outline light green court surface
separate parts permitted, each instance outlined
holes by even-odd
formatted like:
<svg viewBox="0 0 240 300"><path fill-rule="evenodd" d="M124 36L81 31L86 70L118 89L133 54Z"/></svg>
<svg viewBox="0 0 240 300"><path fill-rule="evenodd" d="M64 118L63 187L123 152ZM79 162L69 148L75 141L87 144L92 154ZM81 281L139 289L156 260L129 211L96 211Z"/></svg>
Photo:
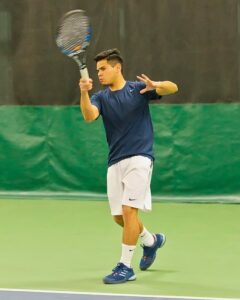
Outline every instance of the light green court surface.
<svg viewBox="0 0 240 300"><path fill-rule="evenodd" d="M65 290L91 292L154 295L166 295L212 297L240 298L240 205L220 204L169 204L153 203L153 213L141 215L146 227L155 232L161 231L167 235L167 242L163 249L159 250L157 259L150 270L143 272L138 269L138 264L143 250L138 246L134 256L133 266L137 276L137 281L118 285L104 285L101 278L109 273L120 257L121 229L112 221L106 201L38 200L19 200L0 200L0 288L59 290Z"/></svg>

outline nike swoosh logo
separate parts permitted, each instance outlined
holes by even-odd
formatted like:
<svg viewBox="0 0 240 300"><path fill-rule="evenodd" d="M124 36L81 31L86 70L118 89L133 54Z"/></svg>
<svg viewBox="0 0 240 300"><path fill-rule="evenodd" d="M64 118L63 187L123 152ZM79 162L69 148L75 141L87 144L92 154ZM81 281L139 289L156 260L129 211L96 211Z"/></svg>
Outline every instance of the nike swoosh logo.
<svg viewBox="0 0 240 300"><path fill-rule="evenodd" d="M135 201L137 199L133 199L129 198L129 201Z"/></svg>

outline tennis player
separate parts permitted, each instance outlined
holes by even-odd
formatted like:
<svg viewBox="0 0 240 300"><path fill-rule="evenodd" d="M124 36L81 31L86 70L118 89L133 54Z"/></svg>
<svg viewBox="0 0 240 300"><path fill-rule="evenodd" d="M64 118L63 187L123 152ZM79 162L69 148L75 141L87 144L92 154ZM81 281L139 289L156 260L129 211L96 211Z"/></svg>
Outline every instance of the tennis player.
<svg viewBox="0 0 240 300"><path fill-rule="evenodd" d="M81 110L85 121L90 122L96 120L101 114L104 124L109 150L107 180L107 191L111 212L116 223L123 227L121 259L110 274L103 278L103 282L107 284L115 284L135 280L136 276L131 266L132 258L139 236L143 247L143 255L140 262L140 270L147 270L155 260L157 250L163 246L166 239L164 233L151 234L144 226L138 216L138 210L151 211L151 197L150 184L154 159L153 146L153 128L149 108L149 101L159 99L164 95L172 94L178 91L177 85L169 81L153 81L145 75L137 76L138 80L133 82L125 80L123 74L123 59L118 49L111 49L99 53L95 58L99 81L105 88L94 94L90 98L89 93L93 85L92 79L81 79L79 84L81 93L80 102Z"/></svg>

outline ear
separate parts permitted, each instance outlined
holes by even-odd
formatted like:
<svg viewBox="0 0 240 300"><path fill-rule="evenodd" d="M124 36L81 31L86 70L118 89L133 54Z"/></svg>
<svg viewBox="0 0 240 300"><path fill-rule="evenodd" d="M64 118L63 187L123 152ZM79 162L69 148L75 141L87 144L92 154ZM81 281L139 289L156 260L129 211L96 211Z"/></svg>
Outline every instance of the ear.
<svg viewBox="0 0 240 300"><path fill-rule="evenodd" d="M120 63L117 63L116 66L117 71L121 72L122 67Z"/></svg>

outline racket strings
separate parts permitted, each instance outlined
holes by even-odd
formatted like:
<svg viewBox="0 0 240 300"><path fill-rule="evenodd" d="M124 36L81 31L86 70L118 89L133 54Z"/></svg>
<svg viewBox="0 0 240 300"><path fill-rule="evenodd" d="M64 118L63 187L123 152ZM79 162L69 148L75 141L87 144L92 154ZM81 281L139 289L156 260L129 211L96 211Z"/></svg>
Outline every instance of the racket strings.
<svg viewBox="0 0 240 300"><path fill-rule="evenodd" d="M65 19L62 24L63 25L59 26L57 40L57 45L62 49L65 51L79 51L83 48L87 46L90 40L90 37L91 33L89 24L88 19L87 17L82 14L84 13L77 12L65 17Z"/></svg>

